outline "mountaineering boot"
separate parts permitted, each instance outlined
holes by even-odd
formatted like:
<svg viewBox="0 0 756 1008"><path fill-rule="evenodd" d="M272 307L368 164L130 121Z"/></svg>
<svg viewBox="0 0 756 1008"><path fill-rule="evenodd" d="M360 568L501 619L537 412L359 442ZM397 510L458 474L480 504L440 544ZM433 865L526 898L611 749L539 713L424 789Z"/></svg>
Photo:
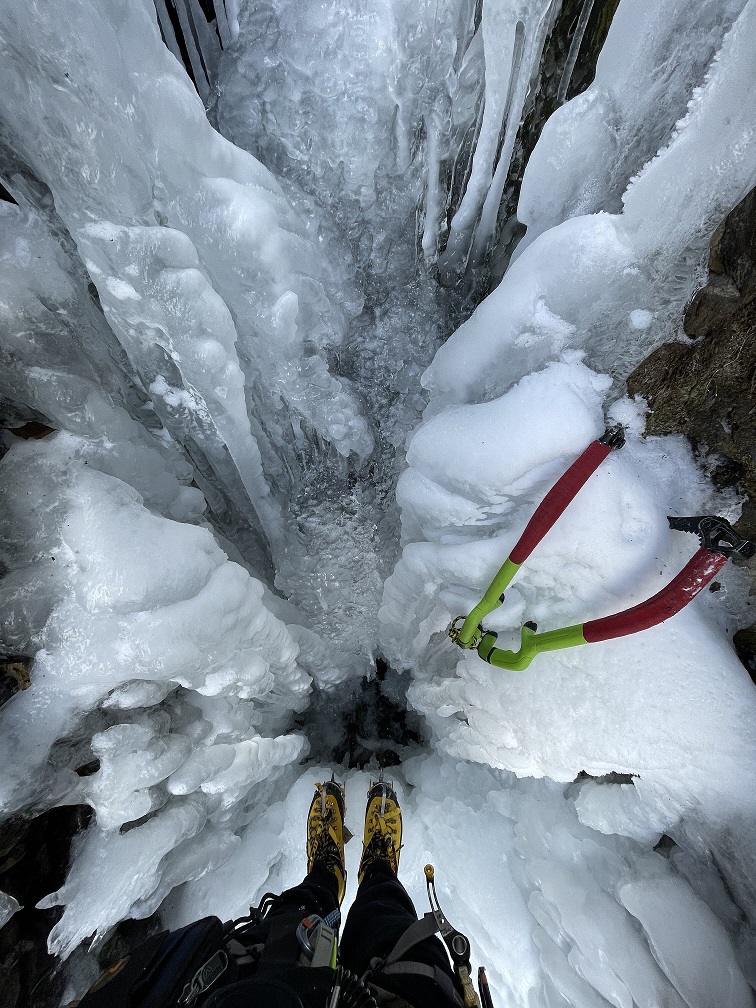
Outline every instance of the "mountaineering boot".
<svg viewBox="0 0 756 1008"><path fill-rule="evenodd" d="M382 780L371 785L367 797L363 846L363 851L358 873L360 883L369 866L377 861L383 861L388 864L393 873L397 875L402 836L402 817L396 794L393 789Z"/></svg>
<svg viewBox="0 0 756 1008"><path fill-rule="evenodd" d="M307 828L307 871L311 871L316 862L323 865L336 876L338 884L338 903L342 903L346 885L346 873L344 855L344 831L345 801L343 787L333 780L322 784L318 782L315 786L315 792L308 815Z"/></svg>

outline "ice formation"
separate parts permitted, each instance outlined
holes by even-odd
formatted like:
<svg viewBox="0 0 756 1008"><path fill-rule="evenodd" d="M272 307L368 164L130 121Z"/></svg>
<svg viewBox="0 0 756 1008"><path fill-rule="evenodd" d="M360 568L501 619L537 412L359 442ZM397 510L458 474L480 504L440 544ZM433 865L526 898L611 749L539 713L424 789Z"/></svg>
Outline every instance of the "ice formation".
<svg viewBox="0 0 756 1008"><path fill-rule="evenodd" d="M726 35L702 83L691 95L686 115L678 121L669 120L657 154L644 164L621 164L618 152L591 138L592 111L590 90L560 110L561 130L544 132L526 172L524 198L532 191L549 194L547 200L540 196L533 231L553 225L524 249L499 286L441 348L424 378L434 411L450 403L473 402L498 397L525 374L539 369L568 346L586 351L589 362L621 379L658 343L677 337L682 311L701 281L701 270L713 232L729 209L749 192L756 176L755 123L734 113L743 101L752 102L756 85L752 44L756 27L756 10L749 2ZM609 197L587 216L575 216L583 209L579 196L559 193L570 178L578 195L585 184L585 160L608 175L621 191L621 207ZM656 24L637 13L631 25L613 23L607 42L628 49L643 48ZM639 330L629 316L639 310L651 313L652 323ZM623 62L615 60L609 65L621 90L626 72ZM635 170L626 189L621 176ZM676 15L676 4L668 4L667 18ZM631 113L642 121L643 111L631 106ZM577 145L583 128L587 136Z"/></svg>
<svg viewBox="0 0 756 1008"><path fill-rule="evenodd" d="M712 1004L751 1006L751 993L736 959L726 925L741 919L717 873L703 856L691 857L683 872L644 842L595 831L577 818L574 797L580 786L519 779L506 772L437 756L421 756L405 762L396 780L407 826L401 858L401 873L418 909L426 904L423 865L434 862L441 905L455 925L471 936L475 961L485 962L497 1005L570 1005L600 1008L607 1005L682 1008L707 1008ZM259 898L270 884L278 888L296 884L301 875L301 849L296 834L275 843L283 824L296 818L326 768L310 767L287 794L267 808L255 831L249 831L226 863L198 882L176 889L163 906L167 921L177 927L209 911L230 919L247 909L238 889L239 874L246 873L251 898ZM351 773L347 780L347 824L357 833L369 774ZM360 853L358 842L346 845L348 875L356 876ZM464 854L460 856L460 833L465 835ZM349 809L351 795L357 796L356 810ZM664 912L675 906L674 922ZM353 891L348 882L347 904Z"/></svg>
<svg viewBox="0 0 756 1008"><path fill-rule="evenodd" d="M584 93L557 110L545 125L538 148L528 162L518 206L518 219L527 225L527 234L518 247L518 255L544 231L572 217L603 212L617 214L623 211L623 197L633 178L669 143L675 123L686 116L693 91L703 85L710 66L735 18L747 7L745 1L699 3L692 12L686 4L662 2L621 3L598 61L595 80ZM695 35L696 45L676 45L675 38L681 32Z"/></svg>
<svg viewBox="0 0 756 1008"><path fill-rule="evenodd" d="M188 857L180 842L193 836L216 857L237 843L234 832L254 804L255 784L267 793L279 769L302 757L308 746L302 735L282 734L292 712L304 708L312 679L297 662L300 645L263 602L264 586L223 554L207 528L161 515L159 505L171 510L187 488L168 478L170 457L127 441L95 444L69 433L15 446L3 457L3 560L8 572L1 585L10 644L35 642L35 680L23 700L3 711L2 754L5 766L1 792L4 813L39 804L88 802L97 819L81 842L80 866L63 889L66 912L50 946L67 952L89 934L106 930L134 906L157 906L165 892L165 872L174 884L208 869L201 858ZM124 903L114 900L91 917L92 906L113 890L109 879L131 857L119 850L141 850L140 868L130 876ZM166 484L162 501L148 501L126 481L128 463ZM83 715L88 715L84 736L72 752L55 748L57 740L77 735ZM94 757L100 762L96 773L80 779L73 770ZM107 473L98 468L98 447L104 456ZM117 477L119 448L127 462ZM122 837L118 828L137 823Z"/></svg>
<svg viewBox="0 0 756 1008"><path fill-rule="evenodd" d="M0 710L1 815L80 802L93 808L92 824L75 841L67 882L41 905L64 907L49 947L62 956L101 941L118 921L159 912L171 927L212 912L227 918L302 876L302 821L319 766L329 695L358 683L379 648L411 681L407 701L422 716L429 746L395 769L407 820L401 873L420 907L423 863L435 861L443 904L489 969L497 1006L749 1007L756 978L752 775L756 770L754 688L728 643L732 630L748 621L745 576L734 567L673 621L637 636L540 656L525 674L495 670L447 641L449 621L475 604L550 484L610 420L626 425L628 445L608 459L521 571L488 623L504 637L531 618L544 630L618 611L654 593L696 549L694 539L668 529L665 515L714 511L736 518L737 497L716 493L682 438L643 439L643 404L622 399L623 378L659 342L675 338L715 226L756 183L756 0L620 2L591 87L552 115L527 166L517 215L528 229L502 282L452 335L498 235L498 207L528 90L559 5L541 0L316 3L285 0L220 5L216 39L194 0L176 6L198 94L178 59L183 53L163 0L49 3L28 13L0 0L0 164L3 183L21 205L0 204L0 403L10 428L35 419L56 430L38 442L3 433L0 467L3 646L33 656L32 686ZM342 767L355 834L368 774ZM18 910L12 897L0 893L0 922ZM359 843L346 849L354 880Z"/></svg>
<svg viewBox="0 0 756 1008"><path fill-rule="evenodd" d="M292 440L306 443L308 430L333 444L340 453L366 455L372 442L358 405L348 388L329 373L324 353L342 338L347 299L326 294L328 266L269 171L212 130L193 86L160 40L153 7L145 3L92 7L81 2L67 12L63 38L57 8L48 6L34 23L35 37L16 47L11 40L26 36L28 26L20 12L4 8L3 97L4 140L21 163L8 181L23 192L27 173L50 190L56 212L71 236L129 364L167 430L199 455L211 485L222 488L248 520L253 516L274 552L283 548L283 501L294 488L290 479ZM46 109L42 134L37 113L40 103ZM92 47L80 48L85 37L93 40Z"/></svg>

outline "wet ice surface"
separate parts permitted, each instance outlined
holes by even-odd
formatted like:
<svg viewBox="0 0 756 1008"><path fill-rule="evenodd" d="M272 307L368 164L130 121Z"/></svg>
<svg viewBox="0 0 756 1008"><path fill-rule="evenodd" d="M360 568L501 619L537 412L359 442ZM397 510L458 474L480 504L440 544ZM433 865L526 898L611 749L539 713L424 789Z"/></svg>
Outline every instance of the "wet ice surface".
<svg viewBox="0 0 756 1008"><path fill-rule="evenodd" d="M7 183L24 205L1 210L2 407L14 423L43 418L60 432L36 443L4 435L1 465L4 645L35 656L32 687L1 710L2 814L86 801L96 814L76 845L67 883L43 902L65 908L49 942L61 956L159 908L172 926L212 912L227 918L302 876L304 818L322 754L338 742L338 695L358 688L378 649L411 681L408 698L430 740L427 752L404 751L395 775L407 817L402 873L420 909L423 863L435 861L443 906L489 967L497 1006L749 1006L756 969L753 948L754 688L729 647L732 630L749 622L744 575L728 565L719 584L667 624L634 637L540 656L525 674L495 670L447 642L448 622L475 604L546 490L610 419L627 425L628 446L610 457L520 573L488 623L504 637L532 618L545 630L618 611L656 592L690 557L696 541L667 527L665 515L713 511L736 518L737 498L716 495L682 439L642 439L642 405L621 399L621 379L656 343L675 336L715 226L756 180L753 113L755 1L688 7L666 0L642 18L633 0L622 0L593 87L551 118L527 168L520 211L530 230L505 280L438 351L465 307L462 295L440 288L434 270L474 287L522 99L549 15L546 4L485 0L479 25L473 3L337 5L243 4L231 24L210 114L226 138L213 131L183 70L161 43L150 3L77 3L40 10L32 26L12 4L2 3L0 110ZM345 769L351 830L358 836L368 774ZM347 848L353 884L360 840Z"/></svg>

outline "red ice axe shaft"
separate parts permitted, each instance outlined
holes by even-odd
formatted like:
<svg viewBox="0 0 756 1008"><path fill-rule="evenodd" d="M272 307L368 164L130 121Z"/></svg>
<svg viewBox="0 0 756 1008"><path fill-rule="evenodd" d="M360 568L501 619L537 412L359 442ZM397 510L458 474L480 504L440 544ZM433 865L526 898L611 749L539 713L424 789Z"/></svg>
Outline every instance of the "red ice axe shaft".
<svg viewBox="0 0 756 1008"><path fill-rule="evenodd" d="M552 487L536 510L509 556L497 573L481 600L464 620L462 627L457 629L458 617L451 626L450 635L454 642L465 648L474 647L479 636L479 628L483 619L503 602L505 590L521 565L529 556L612 449L620 449L624 443L624 431L620 425L607 429L600 439L593 441Z"/></svg>
<svg viewBox="0 0 756 1008"><path fill-rule="evenodd" d="M715 576L728 561L728 556L701 547L673 580L652 597L620 613L587 622L582 625L582 632L586 643L596 642L629 635L649 628L666 620L684 608Z"/></svg>
<svg viewBox="0 0 756 1008"><path fill-rule="evenodd" d="M590 477L609 454L611 450L622 446L625 439L612 428L600 439L593 441L588 447L560 478L552 488L533 514L524 531L508 558L512 564L519 566L529 557L533 550L552 527Z"/></svg>
<svg viewBox="0 0 756 1008"><path fill-rule="evenodd" d="M756 554L756 545L740 537L725 520L716 516L668 518L671 529L697 533L703 545L678 575L664 588L651 598L623 612L590 622L538 633L535 623L527 623L522 627L520 651L516 652L495 648L496 633L484 631L477 647L479 656L491 664L511 670L523 670L538 653L629 635L656 625L677 613L709 583L730 557L737 555L746 558Z"/></svg>

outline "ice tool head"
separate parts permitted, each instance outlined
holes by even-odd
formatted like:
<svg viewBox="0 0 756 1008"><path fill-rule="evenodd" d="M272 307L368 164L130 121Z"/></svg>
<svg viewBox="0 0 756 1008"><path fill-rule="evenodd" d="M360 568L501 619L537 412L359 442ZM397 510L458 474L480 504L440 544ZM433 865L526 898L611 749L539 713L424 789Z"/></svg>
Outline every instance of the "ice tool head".
<svg viewBox="0 0 756 1008"><path fill-rule="evenodd" d="M714 515L685 517L668 517L669 527L674 530L688 532L698 535L702 548L729 558L738 556L745 560L753 557L756 552L756 544L740 536L725 519Z"/></svg>

